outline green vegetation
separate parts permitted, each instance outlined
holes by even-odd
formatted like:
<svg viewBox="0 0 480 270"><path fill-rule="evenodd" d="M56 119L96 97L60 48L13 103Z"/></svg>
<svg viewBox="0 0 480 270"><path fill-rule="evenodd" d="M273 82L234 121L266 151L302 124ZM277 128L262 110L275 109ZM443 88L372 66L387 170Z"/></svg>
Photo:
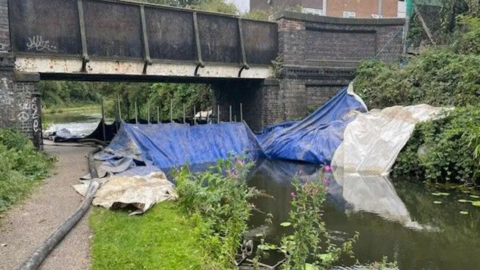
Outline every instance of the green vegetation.
<svg viewBox="0 0 480 270"><path fill-rule="evenodd" d="M452 182L464 184L475 185L480 183L480 78L478 74L478 67L480 63L480 56L478 48L480 43L480 18L472 16L458 16L458 22L462 27L457 29L455 33L457 39L452 43L448 43L441 47L430 48L420 55L410 60L408 64L403 68L374 61L367 61L362 64L355 80L355 86L359 94L370 108L381 108L397 105L410 105L424 103L435 106L452 107L457 109L445 113L444 118L417 125L416 129L411 139L401 152L393 169L393 175L397 177L410 177L437 182Z"/></svg>
<svg viewBox="0 0 480 270"><path fill-rule="evenodd" d="M403 68L376 61L366 61L361 65L354 83L355 89L364 100L369 108L381 108L398 105L408 105L424 103L434 106L460 106L471 105L478 106L480 102L480 83L477 69L480 64L480 55L463 55L444 49L432 49L427 52L413 59Z"/></svg>
<svg viewBox="0 0 480 270"><path fill-rule="evenodd" d="M323 176L315 180L301 185L297 177L294 179L293 184L295 192L292 192L292 209L289 215L289 221L285 226L291 224L294 233L283 237L281 250L286 254L292 254L288 257L283 269L287 270L324 269L330 269L339 260L342 253L346 253L353 257L352 247L354 242L358 239L358 233L352 239L345 241L341 247L339 247L331 241L331 237L327 231L322 218L323 207L326 197L327 179L321 180Z"/></svg>
<svg viewBox="0 0 480 270"><path fill-rule="evenodd" d="M228 161L220 161L212 171L208 171L201 173L193 174L185 167L176 173L177 189L179 196L179 203L184 212L190 215L197 216L205 221L204 225L201 229L201 240L198 244L208 253L208 255L216 269L233 269L236 264L236 255L241 243L243 235L247 228L247 222L251 213L252 207L248 200L260 194L255 188L249 188L246 184L246 176L252 164L244 164L238 159L235 163Z"/></svg>
<svg viewBox="0 0 480 270"><path fill-rule="evenodd" d="M92 269L96 270L103 269L159 269L171 270L180 269L209 269L205 266L211 263L199 243L201 238L199 227L203 227L203 221L197 218L191 217L182 212L177 202L163 202L154 207L148 212L142 216L130 216L124 212L95 208L89 218L89 222L94 234L91 245L92 255Z"/></svg>
<svg viewBox="0 0 480 270"><path fill-rule="evenodd" d="M177 189L180 199L176 202L161 203L143 216L130 216L126 213L95 209L90 219L90 224L95 234L92 245L93 269L233 269L235 265L235 256L247 224L252 207L247 200L258 193L255 189L247 187L245 183L246 174L251 165L238 161L234 164L226 161L219 162L217 167L202 173L192 173L185 167L176 172Z"/></svg>
<svg viewBox="0 0 480 270"><path fill-rule="evenodd" d="M89 220L94 233L92 245L93 269L236 269L236 260L253 206L249 200L262 194L257 190L246 185L247 173L253 164L236 161L219 161L217 165L202 173L192 173L187 166L174 172L179 200L175 202L165 202L157 205L143 216L130 216L126 213L95 208ZM288 222L284 222L281 226L291 226L290 234L284 236L280 247L261 241L254 262L258 263L268 250L276 250L289 255L283 269L302 270L309 269L313 270L328 269L336 263L344 253L353 256L352 247L359 234L338 246L332 242L332 238L327 231L322 216L326 193L326 181L321 178L301 185L297 179L294 183L295 190L292 194L292 208ZM267 219L271 222L272 216L267 214ZM256 237L263 238L263 234Z"/></svg>
<svg viewBox="0 0 480 270"><path fill-rule="evenodd" d="M449 113L442 118L437 120L419 124L416 128L412 137L399 156L393 170L394 177L413 177L417 179L438 182L454 182L475 185L480 183L480 164L478 155L473 155L480 144L480 108L469 106L467 107L460 107Z"/></svg>
<svg viewBox="0 0 480 270"><path fill-rule="evenodd" d="M29 139L15 131L6 129L0 130L0 155L3 159L0 163L0 212L5 211L10 206L24 198L39 182L47 176L49 170L53 164L53 159L49 158L43 153L37 151Z"/></svg>

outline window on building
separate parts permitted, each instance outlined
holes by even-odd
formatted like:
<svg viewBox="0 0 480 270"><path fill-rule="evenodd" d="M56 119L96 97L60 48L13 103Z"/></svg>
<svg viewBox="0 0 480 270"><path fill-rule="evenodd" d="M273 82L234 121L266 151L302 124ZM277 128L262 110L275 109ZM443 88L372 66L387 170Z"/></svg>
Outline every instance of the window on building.
<svg viewBox="0 0 480 270"><path fill-rule="evenodd" d="M317 15L321 15L320 16L324 15L324 14L322 9L308 8L303 8L302 6L302 13Z"/></svg>
<svg viewBox="0 0 480 270"><path fill-rule="evenodd" d="M356 17L356 13L355 12L345 11L343 13L343 17L346 18L354 18Z"/></svg>

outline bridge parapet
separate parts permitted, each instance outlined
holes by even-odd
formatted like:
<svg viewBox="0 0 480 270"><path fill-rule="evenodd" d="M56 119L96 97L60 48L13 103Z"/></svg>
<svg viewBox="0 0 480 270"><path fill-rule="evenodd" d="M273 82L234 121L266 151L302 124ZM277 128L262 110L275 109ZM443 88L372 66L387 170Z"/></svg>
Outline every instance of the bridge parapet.
<svg viewBox="0 0 480 270"><path fill-rule="evenodd" d="M244 77L263 78L271 76L270 68L271 62L278 56L278 32L276 23L248 20L231 15L206 12L130 2L101 0L9 0L12 49L17 58L17 70L29 72L54 73L128 74L133 75L180 76L233 77Z"/></svg>

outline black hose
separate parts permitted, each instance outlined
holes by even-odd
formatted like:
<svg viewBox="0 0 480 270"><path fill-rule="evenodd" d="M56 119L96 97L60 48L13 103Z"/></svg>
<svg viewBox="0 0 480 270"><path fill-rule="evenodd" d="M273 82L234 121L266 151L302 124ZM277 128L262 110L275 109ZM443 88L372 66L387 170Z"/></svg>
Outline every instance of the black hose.
<svg viewBox="0 0 480 270"><path fill-rule="evenodd" d="M36 270L54 249L64 238L85 214L91 206L94 196L100 185L98 181L92 180L90 184L86 195L82 203L79 207L61 226L57 228L37 250L31 254L29 258L20 266L19 270ZM98 178L98 175L93 157L94 154L102 150L102 147L97 147L88 154L88 161L89 169L92 179Z"/></svg>

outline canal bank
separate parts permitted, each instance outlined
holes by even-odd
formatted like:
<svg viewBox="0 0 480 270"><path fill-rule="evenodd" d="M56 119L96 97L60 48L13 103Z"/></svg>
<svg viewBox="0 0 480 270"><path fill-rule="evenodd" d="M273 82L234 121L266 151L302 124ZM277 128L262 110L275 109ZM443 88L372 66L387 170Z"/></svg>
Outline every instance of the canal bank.
<svg viewBox="0 0 480 270"><path fill-rule="evenodd" d="M88 168L85 156L94 147L86 146L71 146L65 145L57 146L46 143L45 152L50 156L55 156L58 160L52 172L52 176L46 179L33 193L30 198L15 206L10 210L2 214L4 216L0 221L0 270L7 270L14 269L20 265L26 257L38 247L71 213L75 211L82 200L81 196L76 193L71 185L79 183L77 178L88 173ZM87 218L83 218L75 228L52 253L40 269L76 269L81 270L90 268L89 241L91 233L88 227Z"/></svg>

